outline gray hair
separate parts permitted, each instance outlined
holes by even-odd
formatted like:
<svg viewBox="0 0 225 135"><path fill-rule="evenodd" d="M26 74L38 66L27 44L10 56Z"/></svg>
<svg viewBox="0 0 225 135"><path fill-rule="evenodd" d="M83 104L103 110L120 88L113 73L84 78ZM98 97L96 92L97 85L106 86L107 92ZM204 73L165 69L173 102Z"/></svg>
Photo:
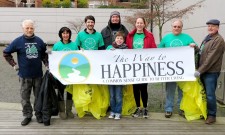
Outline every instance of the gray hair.
<svg viewBox="0 0 225 135"><path fill-rule="evenodd" d="M183 27L183 21L181 19L177 19L172 22L172 27L174 23L175 22L180 22L182 27Z"/></svg>
<svg viewBox="0 0 225 135"><path fill-rule="evenodd" d="M27 19L23 21L22 24L23 29L24 28L26 24L32 24L35 28L35 22L34 21L30 19Z"/></svg>

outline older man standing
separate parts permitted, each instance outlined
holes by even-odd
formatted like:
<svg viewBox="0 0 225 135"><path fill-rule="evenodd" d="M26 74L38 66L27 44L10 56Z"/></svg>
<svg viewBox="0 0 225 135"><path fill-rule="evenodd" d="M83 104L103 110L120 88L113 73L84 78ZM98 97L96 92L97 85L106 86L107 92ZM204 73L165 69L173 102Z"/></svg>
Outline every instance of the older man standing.
<svg viewBox="0 0 225 135"><path fill-rule="evenodd" d="M43 74L42 69L42 60L47 67L48 63L48 56L45 52L46 50L46 46L42 39L41 39L34 34L34 28L35 30L34 21L29 19L28 20L24 20L22 23L23 35L17 38L3 51L3 55L8 63L16 70L18 71L20 86L21 86L20 90L21 98L22 109L23 115L25 118L21 123L22 126L29 124L33 115L33 109L30 100L31 92L33 88L34 95L35 99L34 104L34 109L35 107L38 93L39 93L41 82ZM14 60L12 55L11 54L15 52L17 52L17 56L18 66L17 64ZM38 117L39 116L35 113L37 121L37 122L42 123L42 118Z"/></svg>
<svg viewBox="0 0 225 135"><path fill-rule="evenodd" d="M188 35L184 33L182 33L183 24L181 20L175 20L172 24L172 33L167 34L162 40L159 45L158 48L164 48L175 47L188 46L194 43L195 43L193 39ZM176 82L167 82L166 85L166 95L165 112L165 116L166 118L170 118L172 116L175 92L176 88L178 89L178 100L177 101L178 108L180 108L180 104L182 97L182 90L181 92L180 88L177 88ZM181 109L179 112L179 115L183 116L183 112Z"/></svg>
<svg viewBox="0 0 225 135"><path fill-rule="evenodd" d="M217 84L217 80L220 74L223 56L225 48L225 44L224 40L220 34L218 33L220 22L219 20L213 19L205 23L208 25L208 34L203 41L201 45L198 49L199 49L199 64L197 70L194 75L196 76L194 77L200 77L206 91L207 101L207 116L208 116L205 122L207 124L212 124L217 121L216 120L216 115L217 109L216 98L215 93Z"/></svg>

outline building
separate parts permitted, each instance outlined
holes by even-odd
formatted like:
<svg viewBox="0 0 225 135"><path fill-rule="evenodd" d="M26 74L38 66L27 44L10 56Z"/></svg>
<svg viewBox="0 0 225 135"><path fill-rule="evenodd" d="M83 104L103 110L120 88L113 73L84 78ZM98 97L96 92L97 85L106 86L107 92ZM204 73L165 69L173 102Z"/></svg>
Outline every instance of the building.
<svg viewBox="0 0 225 135"><path fill-rule="evenodd" d="M42 7L42 0L0 0L0 7ZM125 6L130 5L130 1L132 0L89 0L89 8L97 8L99 6L103 5L107 5L107 6L111 4L116 5L121 5L127 7ZM77 5L78 0L71 0L71 1L76 9Z"/></svg>

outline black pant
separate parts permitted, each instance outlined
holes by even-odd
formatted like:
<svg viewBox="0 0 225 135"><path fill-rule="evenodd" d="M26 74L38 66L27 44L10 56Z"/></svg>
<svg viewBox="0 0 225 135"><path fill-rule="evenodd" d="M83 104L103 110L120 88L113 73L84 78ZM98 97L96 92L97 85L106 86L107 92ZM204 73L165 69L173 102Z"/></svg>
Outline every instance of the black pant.
<svg viewBox="0 0 225 135"><path fill-rule="evenodd" d="M66 87L66 85L64 85L59 81L57 80L56 82L58 90L58 101L64 101L64 91ZM67 92L66 91L67 96L66 94L66 99L68 100L72 100L72 94L71 94Z"/></svg>
<svg viewBox="0 0 225 135"><path fill-rule="evenodd" d="M136 104L137 107L140 107L140 96L141 96L143 104L144 109L145 108L147 107L148 99L147 85L149 84L146 83L144 84L134 84L133 87L133 91Z"/></svg>

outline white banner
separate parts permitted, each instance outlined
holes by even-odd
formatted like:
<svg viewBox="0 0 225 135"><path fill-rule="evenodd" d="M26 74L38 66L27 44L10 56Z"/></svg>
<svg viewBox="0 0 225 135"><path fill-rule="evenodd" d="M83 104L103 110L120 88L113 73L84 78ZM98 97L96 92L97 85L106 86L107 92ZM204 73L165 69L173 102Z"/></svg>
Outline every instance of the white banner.
<svg viewBox="0 0 225 135"><path fill-rule="evenodd" d="M144 49L127 49L105 50L63 51L53 51L49 56L49 63L50 71L58 80L64 84L115 84L113 85L126 84L151 83L159 82L194 81L195 79L194 74L195 70L194 57L194 49L190 47L177 47L173 48L166 48Z"/></svg>

